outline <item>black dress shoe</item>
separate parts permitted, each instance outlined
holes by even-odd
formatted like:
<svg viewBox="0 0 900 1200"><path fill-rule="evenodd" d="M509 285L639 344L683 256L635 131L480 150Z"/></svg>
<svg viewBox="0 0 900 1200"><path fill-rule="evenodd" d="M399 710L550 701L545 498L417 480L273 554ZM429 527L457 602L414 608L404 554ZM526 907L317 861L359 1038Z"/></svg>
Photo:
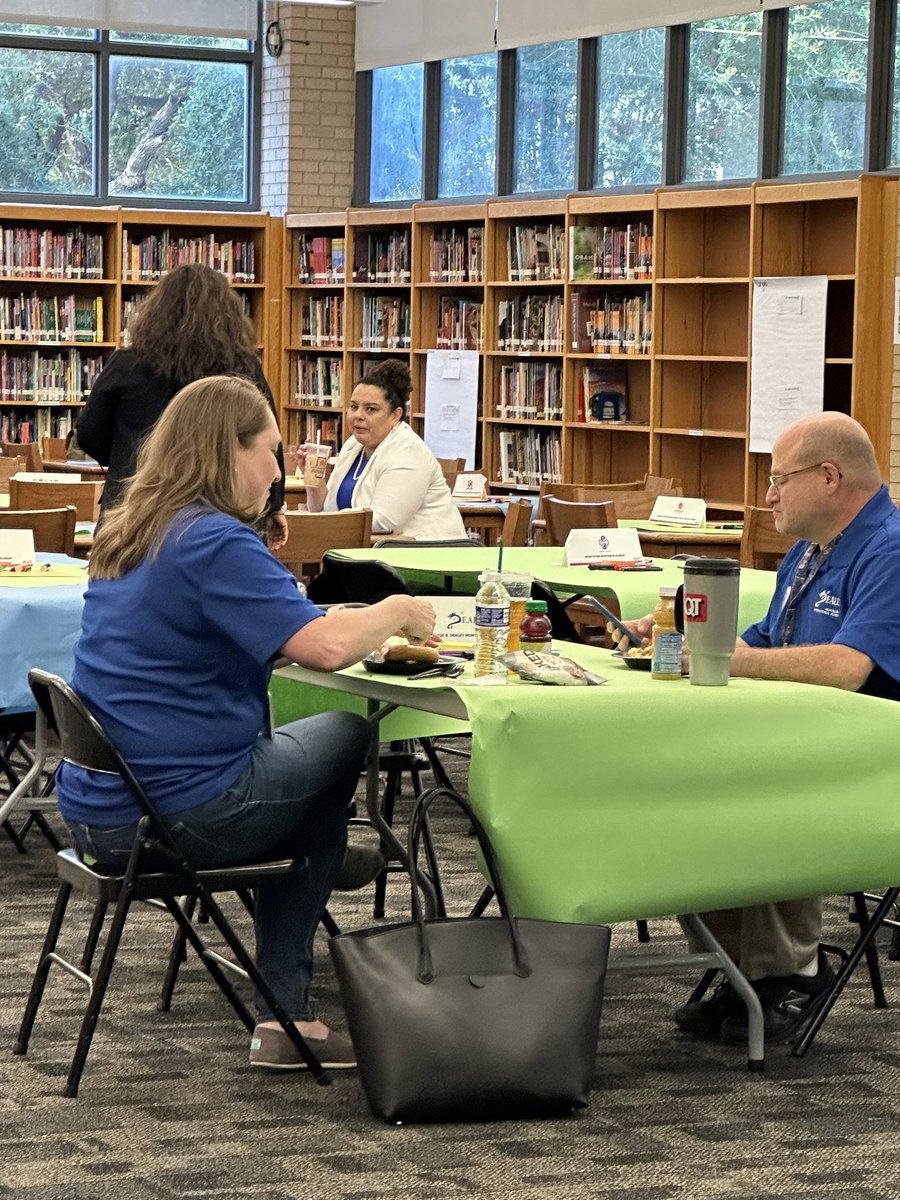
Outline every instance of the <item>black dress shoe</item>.
<svg viewBox="0 0 900 1200"><path fill-rule="evenodd" d="M744 1009L743 1003L727 978L723 978L708 998L688 1003L676 1011L674 1015L679 1028L698 1037L716 1039L725 1020L733 1016L739 1016Z"/></svg>
<svg viewBox="0 0 900 1200"><path fill-rule="evenodd" d="M335 890L342 891L358 890L373 882L385 867L386 861L379 848L367 846L348 845L339 876L335 884Z"/></svg>
<svg viewBox="0 0 900 1200"><path fill-rule="evenodd" d="M760 999L764 1022L764 1037L766 1045L776 1045L791 1041L801 1030L814 1013L818 1004L828 992L834 981L834 972L823 953L819 951L817 975L811 976L795 974L779 977L769 977L754 981L752 985ZM746 1009L742 1005L740 1011L726 1018L721 1027L721 1040L730 1044L746 1042L748 1026Z"/></svg>

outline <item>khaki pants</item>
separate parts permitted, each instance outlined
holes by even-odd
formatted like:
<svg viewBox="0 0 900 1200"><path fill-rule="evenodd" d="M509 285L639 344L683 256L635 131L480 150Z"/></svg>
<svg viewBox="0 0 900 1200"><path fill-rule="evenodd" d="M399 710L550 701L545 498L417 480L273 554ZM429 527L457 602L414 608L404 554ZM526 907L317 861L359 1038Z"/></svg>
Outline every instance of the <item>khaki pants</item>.
<svg viewBox="0 0 900 1200"><path fill-rule="evenodd" d="M822 905L819 899L788 901L700 913L701 918L728 954L740 967L746 978L751 982L769 976L783 976L796 973L815 959L821 935ZM690 949L698 953L705 949L688 933Z"/></svg>

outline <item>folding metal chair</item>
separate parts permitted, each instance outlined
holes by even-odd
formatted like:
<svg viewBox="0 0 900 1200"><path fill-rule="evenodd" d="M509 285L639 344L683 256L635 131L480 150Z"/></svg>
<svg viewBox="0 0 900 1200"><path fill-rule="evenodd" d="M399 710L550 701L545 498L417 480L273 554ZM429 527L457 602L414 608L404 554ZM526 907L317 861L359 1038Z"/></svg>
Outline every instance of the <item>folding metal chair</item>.
<svg viewBox="0 0 900 1200"><path fill-rule="evenodd" d="M135 900L156 901L169 912L246 1028L252 1032L255 1020L178 901L185 896L198 902L319 1082L331 1081L287 1014L213 896L221 891L243 893L274 876L305 868L305 863L287 860L195 870L128 765L78 695L58 676L32 669L28 678L38 706L38 721L58 735L64 760L86 769L120 775L143 813L124 874L89 864L73 849L61 850L56 857L60 885L13 1053L25 1055L52 964L58 965L89 988L89 996L64 1093L67 1097L76 1097L128 914ZM80 962L69 961L56 950L72 890L84 893L95 904ZM113 908L98 969L90 974L108 908Z"/></svg>

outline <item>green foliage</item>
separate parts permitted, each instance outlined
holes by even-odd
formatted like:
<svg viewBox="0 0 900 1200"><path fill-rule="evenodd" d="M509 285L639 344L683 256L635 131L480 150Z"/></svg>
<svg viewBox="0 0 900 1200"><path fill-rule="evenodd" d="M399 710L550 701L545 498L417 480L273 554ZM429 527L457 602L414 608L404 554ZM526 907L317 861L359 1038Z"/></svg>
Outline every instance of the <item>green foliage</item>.
<svg viewBox="0 0 900 1200"><path fill-rule="evenodd" d="M370 180L370 198L373 202L418 199L422 194L422 142L424 69L422 63L375 69L372 74L372 126Z"/></svg>
<svg viewBox="0 0 900 1200"><path fill-rule="evenodd" d="M577 42L573 40L519 48L517 52L518 61L514 164L514 191L521 192L572 190L574 183L576 117Z"/></svg>
<svg viewBox="0 0 900 1200"><path fill-rule="evenodd" d="M657 184L661 181L664 83L665 30L654 28L607 36L600 40L599 55L596 186L621 187Z"/></svg>
<svg viewBox="0 0 900 1200"><path fill-rule="evenodd" d="M439 181L439 196L454 197L492 194L495 189L497 80L497 56L493 54L445 59L442 65L441 100L441 135Z"/></svg>
<svg viewBox="0 0 900 1200"><path fill-rule="evenodd" d="M762 26L762 12L694 23L691 27L690 50L686 175L688 181L714 181L739 178L753 178L757 175Z"/></svg>

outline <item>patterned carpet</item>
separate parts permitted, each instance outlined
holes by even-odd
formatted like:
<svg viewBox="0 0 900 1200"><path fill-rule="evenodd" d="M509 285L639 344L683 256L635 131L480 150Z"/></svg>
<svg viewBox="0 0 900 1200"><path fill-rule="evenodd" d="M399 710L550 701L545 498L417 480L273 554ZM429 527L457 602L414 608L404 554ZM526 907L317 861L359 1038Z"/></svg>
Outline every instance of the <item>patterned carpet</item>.
<svg viewBox="0 0 900 1200"><path fill-rule="evenodd" d="M518 1200L728 1200L845 1197L855 1200L886 1200L900 1195L900 1065L898 1009L874 1011L863 973L853 982L806 1060L773 1049L764 1076L747 1075L742 1050L692 1040L677 1032L670 1016L694 983L692 976L613 977L607 994L594 1094L586 1113L566 1120L390 1128L371 1118L354 1074L338 1075L327 1089L300 1075L270 1076L247 1069L248 1038L195 960L183 970L172 1013L154 1008L172 931L166 915L145 908L132 918L77 1101L61 1097L83 991L63 973L53 975L27 1057L0 1054L0 1137L4 1146L0 1200L448 1200L459 1197L514 1197ZM3 1046L12 1046L55 888L53 853L39 835L31 834L24 857L0 834L0 886L4 924L0 1016ZM481 890L462 818L443 810L437 816L448 893L463 912ZM345 929L371 924L370 890L336 898L332 912ZM322 1015L340 1021L340 1007L323 939L315 992ZM652 949L672 950L683 945L674 921L652 923ZM828 937L849 942L845 901L835 898L828 911ZM391 880L388 916L404 917L403 882ZM633 927L616 929L613 944L625 954L636 946ZM898 999L899 965L886 963L888 995Z"/></svg>

